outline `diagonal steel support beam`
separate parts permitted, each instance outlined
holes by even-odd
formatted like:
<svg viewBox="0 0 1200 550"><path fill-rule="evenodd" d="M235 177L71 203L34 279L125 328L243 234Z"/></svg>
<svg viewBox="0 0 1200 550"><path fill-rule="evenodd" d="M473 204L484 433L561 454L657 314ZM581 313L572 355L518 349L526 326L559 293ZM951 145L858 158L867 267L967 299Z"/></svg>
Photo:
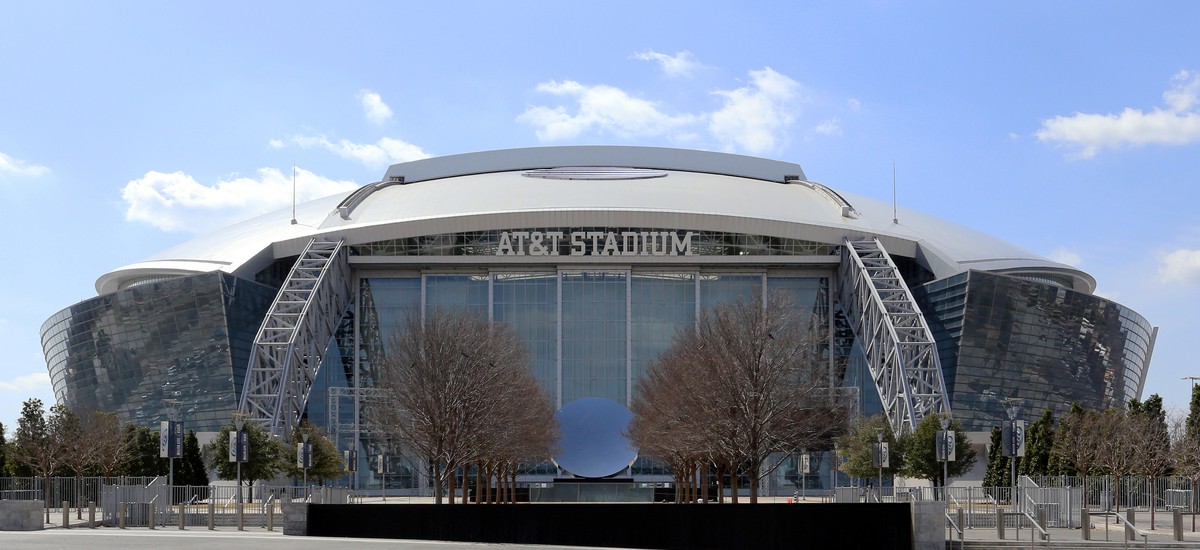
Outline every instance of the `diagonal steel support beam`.
<svg viewBox="0 0 1200 550"><path fill-rule="evenodd" d="M342 241L313 239L301 254L279 291L257 334L247 370L239 407L240 412L267 429L273 437L280 437L288 433L299 421L328 346L350 301L351 292L348 250Z"/></svg>
<svg viewBox="0 0 1200 550"><path fill-rule="evenodd" d="M927 415L950 411L935 341L916 303L890 257L876 238L845 239L839 273L841 281L839 295L849 324L861 346L891 428L895 434L910 433L919 421Z"/></svg>

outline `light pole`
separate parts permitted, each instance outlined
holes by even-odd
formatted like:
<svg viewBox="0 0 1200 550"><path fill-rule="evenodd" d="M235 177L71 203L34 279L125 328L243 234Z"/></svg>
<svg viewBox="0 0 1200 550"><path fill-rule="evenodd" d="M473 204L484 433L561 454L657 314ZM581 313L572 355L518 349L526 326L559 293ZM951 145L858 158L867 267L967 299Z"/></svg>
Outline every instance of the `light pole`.
<svg viewBox="0 0 1200 550"><path fill-rule="evenodd" d="M301 464L303 468L303 481L306 493L306 503L310 494L307 482L307 470L312 464L312 447L310 446L309 439L310 436L307 432L302 435L303 442L301 444Z"/></svg>
<svg viewBox="0 0 1200 550"><path fill-rule="evenodd" d="M1019 455L1020 443L1024 436L1024 433L1018 433L1018 423L1017 418L1019 414L1022 402L1018 399L1008 398L1006 400L1005 409L1008 416L1010 434L1010 449L1008 449L1010 457L1010 477L1013 506L1015 512L1019 505L1019 494L1016 481L1016 460Z"/></svg>
<svg viewBox="0 0 1200 550"><path fill-rule="evenodd" d="M167 447L166 454L169 460L169 471L168 486L173 488L174 484L173 476L174 472L174 459L182 455L178 450L177 445L182 447L182 441L177 441L180 437L182 430L180 423L182 402L176 399L163 399L169 408L166 442Z"/></svg>
<svg viewBox="0 0 1200 550"><path fill-rule="evenodd" d="M948 412L939 413L939 423L941 427L935 447L939 459L943 464L943 500L948 501L948 465L949 461L954 460L954 444L955 446L954 433L949 430L951 423L951 417Z"/></svg>
<svg viewBox="0 0 1200 550"><path fill-rule="evenodd" d="M1189 396L1189 410L1195 396L1196 381L1200 379L1198 376L1185 376L1180 379L1191 381L1191 393ZM1192 498L1193 502L1190 504L1195 511L1197 497L1200 496L1200 491L1195 490L1200 488L1194 481L1193 485ZM1192 516L1192 531L1196 532L1196 515L1193 511ZM1190 426L1187 427L1194 429Z"/></svg>
<svg viewBox="0 0 1200 550"><path fill-rule="evenodd" d="M231 453L235 458L237 472L236 476L237 490L237 501L240 506L243 501L242 495L241 466L242 459L245 451L242 447L242 433L245 423L245 419L240 416L234 419L235 431L230 444L236 447Z"/></svg>
<svg viewBox="0 0 1200 550"><path fill-rule="evenodd" d="M886 458L884 450L884 438L883 429L878 429L876 436L877 441L876 452L877 460L879 468L878 481L879 500L882 502L883 498L882 481L882 473Z"/></svg>

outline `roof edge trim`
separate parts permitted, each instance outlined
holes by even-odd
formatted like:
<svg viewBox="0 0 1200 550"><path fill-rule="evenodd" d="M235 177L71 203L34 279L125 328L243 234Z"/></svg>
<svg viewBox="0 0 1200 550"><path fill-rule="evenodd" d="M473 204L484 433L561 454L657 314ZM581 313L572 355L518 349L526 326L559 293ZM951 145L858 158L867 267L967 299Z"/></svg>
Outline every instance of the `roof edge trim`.
<svg viewBox="0 0 1200 550"><path fill-rule="evenodd" d="M558 146L497 150L436 157L393 165L388 168L383 179L388 182L402 177L405 184L438 179L487 173L567 167L621 167L705 173L747 178L782 183L787 175L802 180L807 179L799 164L726 153L657 147L617 146Z"/></svg>

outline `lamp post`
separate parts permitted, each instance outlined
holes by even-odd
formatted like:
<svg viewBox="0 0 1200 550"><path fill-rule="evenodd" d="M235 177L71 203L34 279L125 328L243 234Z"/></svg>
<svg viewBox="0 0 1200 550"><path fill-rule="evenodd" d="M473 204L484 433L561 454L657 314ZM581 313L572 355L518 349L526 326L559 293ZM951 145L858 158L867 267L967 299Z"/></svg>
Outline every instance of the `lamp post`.
<svg viewBox="0 0 1200 550"><path fill-rule="evenodd" d="M161 447L165 444L165 448L160 448L160 456L169 458L169 468L168 487L174 487L174 459L181 457L182 437L182 426L180 422L182 402L176 399L163 399L169 408L168 415L168 422L162 427L166 433L160 435Z"/></svg>
<svg viewBox="0 0 1200 550"><path fill-rule="evenodd" d="M235 460L237 471L236 478L237 488L237 501L239 505L243 502L242 493L241 468L241 464L244 454L249 454L242 447L242 433L245 423L245 419L240 416L234 419L235 431L229 445L233 446L231 454Z"/></svg>
<svg viewBox="0 0 1200 550"><path fill-rule="evenodd" d="M1189 396L1189 408L1195 396L1196 381L1200 380L1200 376L1185 376L1180 379L1191 381L1191 393ZM1195 490L1198 488L1197 484L1193 481L1192 502L1190 504L1194 510L1196 506L1196 500L1200 491ZM1192 512L1192 531L1196 532L1196 514ZM1190 426L1187 427L1195 429Z"/></svg>
<svg viewBox="0 0 1200 550"><path fill-rule="evenodd" d="M1005 409L1008 416L1010 437L1007 453L1010 457L1010 479L1014 512L1019 507L1019 494L1016 479L1016 459L1024 454L1021 449L1024 436L1023 430L1017 419L1021 406L1021 400L1010 398L1005 402Z"/></svg>
<svg viewBox="0 0 1200 550"><path fill-rule="evenodd" d="M307 482L307 470L312 464L312 448L309 439L310 436L307 432L301 435L303 440L300 446L300 464L303 470L303 480L305 491L307 501L310 494Z"/></svg>
<svg viewBox="0 0 1200 550"><path fill-rule="evenodd" d="M878 483L879 499L882 503L883 498L882 475L883 469L887 462L887 458L886 449L884 441L884 433L882 429L878 429L876 435L877 442L876 449L876 454L879 471L878 478Z"/></svg>
<svg viewBox="0 0 1200 550"><path fill-rule="evenodd" d="M951 423L951 416L947 411L939 414L938 420L942 430L937 435L937 440L935 443L935 450L938 460L942 462L943 466L943 500L948 501L948 465L949 461L955 460L955 435L953 431L949 430Z"/></svg>

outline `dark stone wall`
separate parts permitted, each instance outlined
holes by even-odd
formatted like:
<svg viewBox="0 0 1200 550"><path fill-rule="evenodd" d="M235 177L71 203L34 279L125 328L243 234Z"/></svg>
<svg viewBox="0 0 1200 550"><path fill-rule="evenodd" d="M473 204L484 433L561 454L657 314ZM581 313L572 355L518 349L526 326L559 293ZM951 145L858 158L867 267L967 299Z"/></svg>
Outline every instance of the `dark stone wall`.
<svg viewBox="0 0 1200 550"><path fill-rule="evenodd" d="M910 549L912 545L911 515L908 503L854 504L669 505L655 504L383 505L309 505L307 535L318 536L355 537L663 549L792 548L839 548Z"/></svg>

